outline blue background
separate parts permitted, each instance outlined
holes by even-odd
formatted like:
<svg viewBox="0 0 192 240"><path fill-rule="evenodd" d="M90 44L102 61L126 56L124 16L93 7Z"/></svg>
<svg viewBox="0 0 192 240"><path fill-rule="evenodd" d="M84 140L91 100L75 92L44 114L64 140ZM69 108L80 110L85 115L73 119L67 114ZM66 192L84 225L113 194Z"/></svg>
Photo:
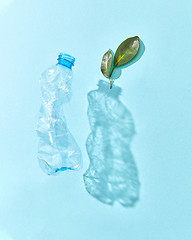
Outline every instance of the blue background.
<svg viewBox="0 0 192 240"><path fill-rule="evenodd" d="M142 240L192 240L192 129L192 83L191 64L192 56L191 45L192 39L191 26L192 20L190 0L176 1L147 1L141 0L129 1L57 0L53 1L41 0L0 0L0 59L1 69L0 90L0 193L0 240L98 240ZM145 52L139 61L122 71L122 75L115 83L123 89L121 99L133 115L137 132L132 144L132 150L137 164L141 184L140 199L134 208L125 208L117 204L113 206L104 205L89 195L85 189L82 176L89 164L85 146L85 142L90 130L87 117L87 93L95 88L99 79L104 79L100 71L100 63L103 55L110 47L114 51L125 38L139 35L145 45ZM66 116L69 128L82 149L84 166L80 172L67 172L56 177L49 177L40 170L36 156L38 139L35 132L37 115L41 102L40 88L38 82L41 72L56 63L56 59L61 50L76 57L76 64L74 68L73 95L72 101L66 108Z"/></svg>

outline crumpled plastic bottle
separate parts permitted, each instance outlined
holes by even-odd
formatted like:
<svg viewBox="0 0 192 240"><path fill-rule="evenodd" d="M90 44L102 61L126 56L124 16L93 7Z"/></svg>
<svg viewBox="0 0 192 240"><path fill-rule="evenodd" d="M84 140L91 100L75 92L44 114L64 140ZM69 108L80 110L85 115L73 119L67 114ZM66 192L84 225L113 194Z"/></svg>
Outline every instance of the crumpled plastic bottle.
<svg viewBox="0 0 192 240"><path fill-rule="evenodd" d="M69 170L76 170L81 168L82 164L82 158L80 149L75 140L69 131L67 125L64 114L64 103L69 103L72 93L71 85L72 81L72 67L76 59L71 56L67 54L61 53L58 58L58 64L50 68L42 73L40 80L40 84L42 95L42 105L39 114L37 126L37 133L39 137L38 156L39 163L44 172L49 175L53 175L59 172Z"/></svg>
<svg viewBox="0 0 192 240"><path fill-rule="evenodd" d="M89 104L88 109L88 117L91 129L91 133L88 137L86 145L90 163L88 170L84 174L84 181L86 189L91 195L100 201L107 204L113 204L117 202L124 206L133 206L139 198L139 186L140 186L137 169L133 156L130 149L130 144L135 133L134 121L128 109L123 105L119 99L119 96L121 92L120 88L114 85L111 90L108 82L100 80L98 84L99 88L88 93L88 100Z"/></svg>

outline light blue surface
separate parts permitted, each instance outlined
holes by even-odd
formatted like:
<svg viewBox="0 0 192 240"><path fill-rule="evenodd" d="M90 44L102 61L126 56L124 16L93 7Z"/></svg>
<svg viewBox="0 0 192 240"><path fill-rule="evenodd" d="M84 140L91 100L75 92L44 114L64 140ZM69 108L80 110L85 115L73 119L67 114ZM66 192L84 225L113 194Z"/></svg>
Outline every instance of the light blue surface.
<svg viewBox="0 0 192 240"><path fill-rule="evenodd" d="M192 236L191 224L192 220L192 192L191 188L192 176L192 90L191 63L192 57L191 44L192 40L191 27L192 18L191 11L191 1L137 1L100 1L86 0L72 1L18 0L8 1L2 0L0 4L0 46L1 82L0 107L1 111L0 132L1 166L0 171L0 240L7 240L103 240L173 240L191 240ZM139 179L141 183L140 199L134 208L125 208L118 204L111 206L105 205L89 195L85 189L82 176L89 164L85 143L90 130L87 115L87 93L95 89L99 80L104 79L100 71L100 64L103 54L110 48L114 50L125 38L139 35L145 45L145 53L138 62L123 70L116 84L123 89L121 100L132 113L137 133L132 143L132 150L139 172ZM46 176L38 166L37 155L37 145L38 141L35 131L37 114L41 101L38 80L42 71L55 63L55 59L61 51L67 52L76 58L76 64L74 68L73 97L66 109L66 118L70 129L82 151L84 163L83 171L71 172L55 177Z"/></svg>

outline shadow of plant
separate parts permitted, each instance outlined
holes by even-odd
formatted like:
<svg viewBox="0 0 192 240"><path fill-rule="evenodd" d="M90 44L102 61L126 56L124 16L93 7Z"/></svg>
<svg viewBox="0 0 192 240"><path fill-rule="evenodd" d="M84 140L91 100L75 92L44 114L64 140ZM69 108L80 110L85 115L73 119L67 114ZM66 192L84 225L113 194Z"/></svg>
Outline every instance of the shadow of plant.
<svg viewBox="0 0 192 240"><path fill-rule="evenodd" d="M112 89L109 88L110 84L107 82L100 80L98 84L98 89L88 93L88 100L89 104L88 111L88 117L91 129L91 133L88 137L86 144L88 155L90 159L90 164L88 169L84 174L84 181L86 189L88 193L103 203L112 205L117 202L126 207L134 205L139 198L139 192L140 184L138 178L138 171L132 154L130 148L130 144L135 133L134 122L130 113L127 108L123 105L119 99L119 96L122 89L114 85Z"/></svg>

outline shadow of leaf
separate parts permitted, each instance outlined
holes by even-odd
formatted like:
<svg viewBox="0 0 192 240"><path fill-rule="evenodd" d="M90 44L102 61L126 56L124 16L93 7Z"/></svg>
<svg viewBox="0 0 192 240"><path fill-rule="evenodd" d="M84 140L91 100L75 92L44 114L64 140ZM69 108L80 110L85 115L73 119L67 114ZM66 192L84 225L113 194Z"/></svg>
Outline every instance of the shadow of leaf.
<svg viewBox="0 0 192 240"><path fill-rule="evenodd" d="M88 193L103 203L112 205L117 202L126 207L134 205L139 198L139 187L140 187L137 168L132 154L130 148L130 144L135 133L134 122L130 113L127 108L123 105L119 99L119 96L121 92L120 88L114 85L112 89L109 88L109 83L100 80L98 84L99 88L88 93L88 100L89 104L88 111L88 117L91 129L91 133L88 137L86 145L90 163L88 170L84 174L84 181L86 189Z"/></svg>

